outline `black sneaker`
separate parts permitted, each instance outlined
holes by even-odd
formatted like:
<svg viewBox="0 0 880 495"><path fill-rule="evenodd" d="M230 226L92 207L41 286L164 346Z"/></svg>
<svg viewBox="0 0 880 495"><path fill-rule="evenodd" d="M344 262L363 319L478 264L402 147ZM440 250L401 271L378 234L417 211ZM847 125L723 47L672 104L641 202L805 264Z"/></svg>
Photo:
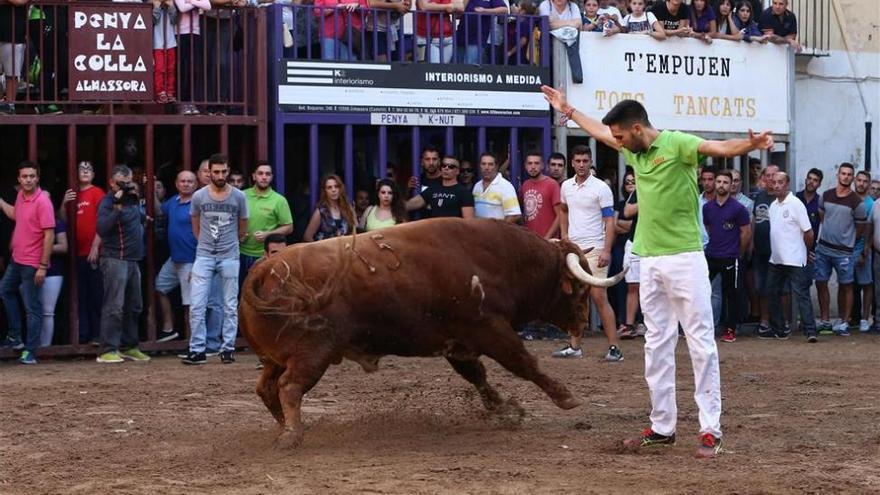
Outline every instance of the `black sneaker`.
<svg viewBox="0 0 880 495"><path fill-rule="evenodd" d="M819 340L818 339L816 332L808 332L806 335L807 341L810 343L815 343Z"/></svg>
<svg viewBox="0 0 880 495"><path fill-rule="evenodd" d="M182 359L183 364L190 365L200 365L206 363L206 353L203 352L199 353L193 352L189 352L186 357Z"/></svg>
<svg viewBox="0 0 880 495"><path fill-rule="evenodd" d="M223 351L219 353L221 361L224 364L230 364L235 362L234 353L233 351Z"/></svg>
<svg viewBox="0 0 880 495"><path fill-rule="evenodd" d="M675 445L675 433L667 436L656 433L650 428L645 428L638 437L628 438L623 441L623 446L627 448L633 448L648 447L662 445Z"/></svg>
<svg viewBox="0 0 880 495"><path fill-rule="evenodd" d="M168 329L166 330L162 330L158 333L156 342L159 343L170 341L178 338L179 334L172 329Z"/></svg>
<svg viewBox="0 0 880 495"><path fill-rule="evenodd" d="M757 328L756 332L759 339L769 340L776 339L777 332L768 327L760 324Z"/></svg>
<svg viewBox="0 0 880 495"><path fill-rule="evenodd" d="M787 327L775 333L775 338L779 340L788 340L790 337L791 331L789 327Z"/></svg>

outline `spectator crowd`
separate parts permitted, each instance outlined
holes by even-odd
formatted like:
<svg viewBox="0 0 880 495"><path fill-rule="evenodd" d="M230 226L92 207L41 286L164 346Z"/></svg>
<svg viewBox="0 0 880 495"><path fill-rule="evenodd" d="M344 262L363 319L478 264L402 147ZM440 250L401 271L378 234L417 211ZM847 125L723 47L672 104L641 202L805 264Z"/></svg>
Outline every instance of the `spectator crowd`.
<svg viewBox="0 0 880 495"><path fill-rule="evenodd" d="M75 258L79 343L96 345L99 363L150 360L138 347L144 336L141 314L144 303L143 275L147 230L154 229L157 265L154 287L159 303L157 343L189 338L188 350L180 355L185 364L197 365L218 354L222 363L235 362L238 291L251 266L283 248L292 237L294 217L288 199L272 189L273 167L267 162L256 163L247 188L243 174L231 169L225 155L216 154L202 161L197 171L180 170L173 183L177 193L165 199L163 186L156 180L155 214L147 215L141 191L146 179L137 180L129 165L114 166L106 193L94 183L95 171L90 161L78 164L76 186L54 201L40 186L40 166L26 160L18 165L18 190L0 200L3 214L14 221L10 259L0 283L7 324L4 345L20 352L21 363L35 364L38 349L60 339L53 339L56 306L70 255ZM822 335L847 337L853 327L864 333L880 331L874 282L880 269L880 212L874 212L874 200L880 193L880 180L846 162L837 167L836 184L821 193L823 173L811 168L801 190L793 194L789 176L773 164L762 169L759 160L751 159L748 170L752 189L743 191L740 171L704 166L699 172L702 235L713 293L713 310L721 342L733 343L746 324L753 324L759 339L788 340L797 320L804 338L813 343ZM628 168L619 183L615 173L597 176L589 147L578 145L565 154L524 153L523 179L517 188L509 179L510 163L486 151L473 163L426 146L421 152L421 174L402 184L390 177L377 180L372 191L358 189L350 202L342 178L332 173L321 178L318 202L306 222L301 241L310 242L380 229L415 220L436 217L490 218L521 225L542 238L569 240L583 249L592 274L603 277L628 267L625 280L611 289L591 287L592 326L605 334L608 361L623 360L619 340L641 337L646 330L639 313L639 256L631 250L638 227L638 184ZM537 321L520 330L524 339L560 337L559 330ZM581 335L571 335L566 346L552 354L560 358L582 357ZM838 314L832 320L829 281L835 272ZM811 286L817 289L819 314L813 314Z"/></svg>

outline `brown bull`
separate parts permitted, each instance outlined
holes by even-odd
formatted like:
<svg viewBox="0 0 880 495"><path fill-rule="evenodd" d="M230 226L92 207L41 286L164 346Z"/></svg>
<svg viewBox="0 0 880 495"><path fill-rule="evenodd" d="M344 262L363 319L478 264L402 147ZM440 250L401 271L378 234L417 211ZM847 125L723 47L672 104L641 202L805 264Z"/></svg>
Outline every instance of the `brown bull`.
<svg viewBox="0 0 880 495"><path fill-rule="evenodd" d="M291 246L271 259L255 264L244 284L240 308L240 329L266 365L256 387L259 395L283 429L278 441L281 446L296 446L302 441L301 399L319 380L330 364L339 364L344 357L358 362L367 371L375 371L381 355L444 356L456 371L476 387L487 410L519 409L514 403L506 403L487 381L480 355L489 356L512 373L536 384L561 408L570 409L582 404L561 383L542 373L514 330L529 321L540 320L551 322L571 332L580 331L586 319L583 294L587 284L610 286L622 279L622 273L610 279L593 277L580 266L581 250L570 242L550 243L520 227L493 220L467 220L444 218L410 223L366 234Z"/></svg>

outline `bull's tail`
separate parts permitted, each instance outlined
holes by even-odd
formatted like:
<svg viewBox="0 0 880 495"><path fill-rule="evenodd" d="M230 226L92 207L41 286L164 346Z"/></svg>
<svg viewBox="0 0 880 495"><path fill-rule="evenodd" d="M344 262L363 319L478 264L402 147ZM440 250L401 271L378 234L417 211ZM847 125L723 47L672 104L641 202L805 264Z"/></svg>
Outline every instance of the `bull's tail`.
<svg viewBox="0 0 880 495"><path fill-rule="evenodd" d="M242 287L241 304L249 306L256 314L269 320L265 323L277 327L278 338L289 329L294 328L302 330L320 330L327 327L328 322L322 315L322 310L327 307L343 288L343 283L351 264L351 257L343 252L346 243L353 244L352 238L339 238L339 252L332 267L319 271L325 273L323 277L309 277L309 273L305 270L303 257L296 251L294 256L282 254L273 259L263 261L256 265Z"/></svg>

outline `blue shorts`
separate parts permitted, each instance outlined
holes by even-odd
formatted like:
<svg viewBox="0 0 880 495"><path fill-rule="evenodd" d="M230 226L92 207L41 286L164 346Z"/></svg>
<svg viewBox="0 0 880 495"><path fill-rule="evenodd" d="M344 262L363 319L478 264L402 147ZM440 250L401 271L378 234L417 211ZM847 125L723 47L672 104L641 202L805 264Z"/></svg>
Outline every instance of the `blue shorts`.
<svg viewBox="0 0 880 495"><path fill-rule="evenodd" d="M768 297L770 294L770 288L768 282L768 275L770 255L759 254L755 253L751 259L751 264L754 275L756 292L763 297ZM782 294L787 294L791 293L791 283L790 278L786 277L781 288Z"/></svg>
<svg viewBox="0 0 880 495"><path fill-rule="evenodd" d="M855 263L854 276L856 284L861 286L870 285L873 283L872 250L868 249L866 252L865 262L859 266L858 262L859 256L854 256Z"/></svg>
<svg viewBox="0 0 880 495"><path fill-rule="evenodd" d="M837 275L838 283L843 284L851 284L854 282L855 270L852 254L848 254L826 248L822 245L818 245L815 252L815 269L814 273L816 282L826 282L830 279L832 267Z"/></svg>

